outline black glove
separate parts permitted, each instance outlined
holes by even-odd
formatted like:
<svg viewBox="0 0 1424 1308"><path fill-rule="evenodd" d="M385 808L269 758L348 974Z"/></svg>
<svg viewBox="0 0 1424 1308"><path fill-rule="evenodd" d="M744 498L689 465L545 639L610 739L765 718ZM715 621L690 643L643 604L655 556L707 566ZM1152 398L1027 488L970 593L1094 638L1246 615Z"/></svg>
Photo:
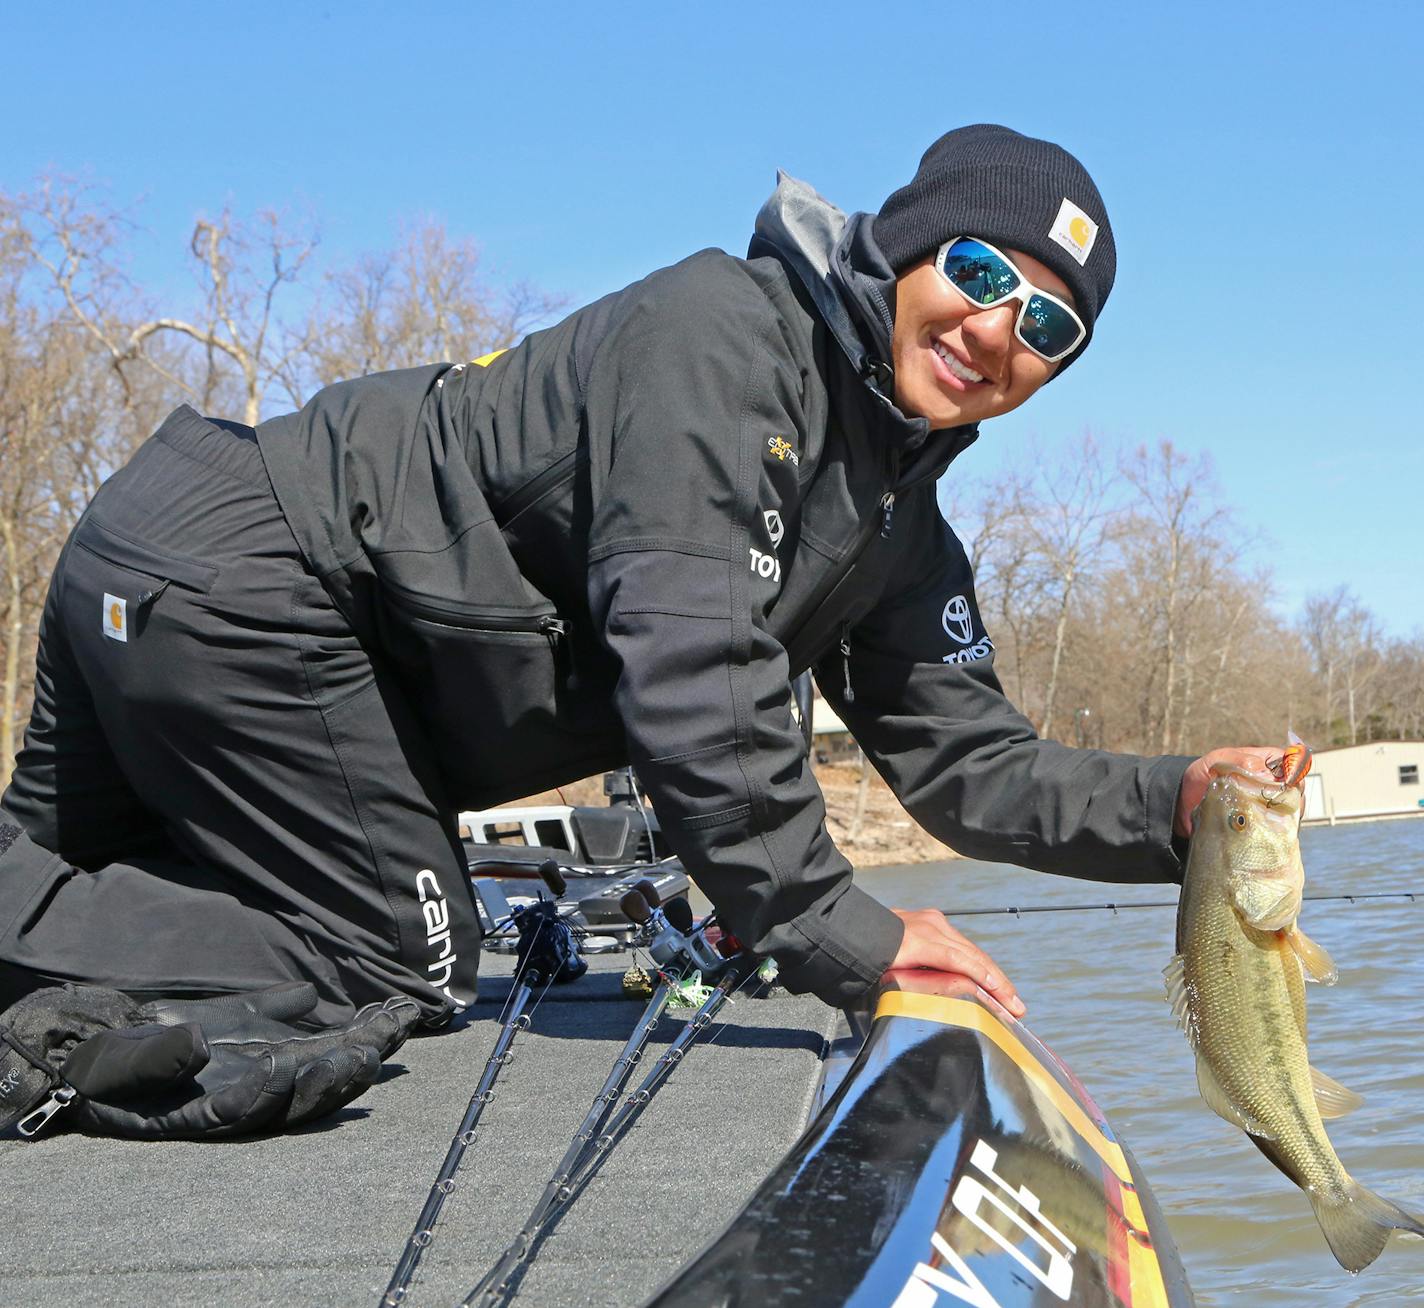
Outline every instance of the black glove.
<svg viewBox="0 0 1424 1308"><path fill-rule="evenodd" d="M342 1026L309 1031L287 1024L316 1006L316 989L307 983L288 983L264 991L205 1000L158 1000L143 1005L118 992L100 987L64 986L34 992L0 1015L0 1130L19 1120L21 1133L32 1136L57 1112L68 1125L91 1134L143 1138L203 1139L280 1131L315 1119L352 1101L376 1080L382 1060L401 1046L421 1013L414 1000L399 997L365 1007Z"/></svg>

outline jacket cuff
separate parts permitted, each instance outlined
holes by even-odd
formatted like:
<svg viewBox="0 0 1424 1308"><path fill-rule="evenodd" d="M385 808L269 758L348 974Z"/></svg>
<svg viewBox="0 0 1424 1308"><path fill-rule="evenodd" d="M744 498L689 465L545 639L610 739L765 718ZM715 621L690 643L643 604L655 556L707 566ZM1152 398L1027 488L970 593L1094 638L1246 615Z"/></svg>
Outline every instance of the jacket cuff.
<svg viewBox="0 0 1424 1308"><path fill-rule="evenodd" d="M904 927L900 919L876 899L852 884L829 908L789 924L808 944L802 960L781 972L781 981L791 993L811 993L833 1007L851 1007L862 1001L889 968L902 943Z"/></svg>
<svg viewBox="0 0 1424 1308"><path fill-rule="evenodd" d="M1195 759L1190 756L1165 756L1153 762L1147 783L1144 838L1154 857L1154 864L1162 880L1181 884L1183 880L1189 843L1174 836L1173 829L1177 802L1184 773Z"/></svg>

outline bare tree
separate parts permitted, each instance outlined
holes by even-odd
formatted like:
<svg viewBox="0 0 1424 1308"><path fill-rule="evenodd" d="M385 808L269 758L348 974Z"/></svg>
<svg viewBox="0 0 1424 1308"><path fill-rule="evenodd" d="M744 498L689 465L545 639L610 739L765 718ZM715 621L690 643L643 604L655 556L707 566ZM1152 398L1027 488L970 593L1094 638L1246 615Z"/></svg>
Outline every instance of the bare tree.
<svg viewBox="0 0 1424 1308"><path fill-rule="evenodd" d="M1340 739L1357 744L1362 720L1369 722L1370 714L1365 710L1364 697L1385 665L1383 651L1385 643L1374 615L1343 585L1327 592L1315 592L1306 598L1299 633L1311 656L1321 699L1321 727L1328 739ZM1344 696L1344 731L1335 732L1337 699Z"/></svg>
<svg viewBox="0 0 1424 1308"><path fill-rule="evenodd" d="M1076 615L1081 590L1104 565L1105 557L1120 530L1121 514L1115 500L1119 481L1091 433L1086 431L1077 443L1055 459L1034 458L1033 499L1020 505L1021 523L1042 575L1041 593L1047 602L1051 634L1040 730L1045 737L1053 733L1060 680L1070 625Z"/></svg>
<svg viewBox="0 0 1424 1308"><path fill-rule="evenodd" d="M1144 716L1153 723L1154 746L1165 752L1171 747L1179 716L1184 646L1197 604L1235 563L1244 542L1241 536L1228 531L1229 513L1215 501L1214 473L1208 457L1190 461L1166 439L1151 449L1141 445L1123 461L1123 474L1137 492L1136 522L1130 529L1134 557L1133 566L1144 586L1151 641L1161 673L1161 700Z"/></svg>
<svg viewBox="0 0 1424 1308"><path fill-rule="evenodd" d="M269 391L289 375L295 358L308 345L304 337L281 332L275 318L278 294L297 281L317 246L314 233L287 233L275 211L264 211L250 224L239 223L226 208L216 219L198 218L188 247L202 300L198 314L188 317L154 313L133 322L118 322L102 308L106 296L121 279L112 255L113 234L122 217L96 201L88 191L48 179L43 183L31 204L31 256L48 271L74 319L101 345L121 377L127 378L127 365L139 363L156 372L173 391L208 412L225 382L234 382L245 423L256 425ZM175 359L152 347L157 338L175 338L190 348Z"/></svg>
<svg viewBox="0 0 1424 1308"><path fill-rule="evenodd" d="M34 283L35 266L23 203L0 194L0 612L0 645L3 649L3 682L0 686L0 787L8 782L32 690L34 642L50 572L64 538L101 481L131 448L133 428L124 421L125 405L116 374L105 366L88 332L76 325L66 305L48 302ZM90 309L112 320L112 305L96 297ZM105 235L96 229L90 236L99 244Z"/></svg>
<svg viewBox="0 0 1424 1308"><path fill-rule="evenodd" d="M428 219L408 228L395 250L366 256L328 276L325 291L312 310L303 337L306 345L284 377L292 403L300 404L309 388L368 373L447 360L464 361L511 345L563 307L564 300L537 292L523 282L496 293L484 277L478 246L472 240L451 238L442 224Z"/></svg>

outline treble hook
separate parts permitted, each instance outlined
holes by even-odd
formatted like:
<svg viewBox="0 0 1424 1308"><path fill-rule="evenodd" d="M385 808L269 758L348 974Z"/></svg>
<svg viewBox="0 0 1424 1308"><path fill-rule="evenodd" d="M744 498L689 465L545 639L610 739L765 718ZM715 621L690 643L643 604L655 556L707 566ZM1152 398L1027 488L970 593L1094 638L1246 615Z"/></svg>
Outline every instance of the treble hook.
<svg viewBox="0 0 1424 1308"><path fill-rule="evenodd" d="M1272 793L1267 789L1263 789L1262 796L1268 807L1277 803L1288 789L1298 784L1309 771L1313 757L1313 751L1291 730L1288 735L1290 745L1279 759L1267 759L1267 765L1280 782L1280 787Z"/></svg>

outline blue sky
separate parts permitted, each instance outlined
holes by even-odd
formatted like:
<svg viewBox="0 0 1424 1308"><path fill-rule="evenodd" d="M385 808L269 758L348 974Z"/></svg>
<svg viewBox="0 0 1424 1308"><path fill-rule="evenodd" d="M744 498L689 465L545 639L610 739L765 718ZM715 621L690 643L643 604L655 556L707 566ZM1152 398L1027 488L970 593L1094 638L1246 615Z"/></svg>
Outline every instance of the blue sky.
<svg viewBox="0 0 1424 1308"><path fill-rule="evenodd" d="M1424 122L1417 91L1424 46L1424 5L1403 1L1068 6L723 3L714 4L131 4L0 5L2 188L22 189L44 168L91 177L136 211L135 275L187 294L180 258L194 216L230 201L239 212L272 206L317 219L328 258L389 244L405 220L428 214L481 241L490 266L581 303L707 244L740 253L778 166L806 179L845 209L873 209L912 173L920 153L942 130L971 121L996 121L1064 143L1089 165L1108 203L1119 249L1119 281L1084 359L1022 410L991 423L961 467L984 475L1035 439L1048 445L1090 427L1107 441L1172 441L1213 456L1224 491L1277 577L1279 610L1290 615L1308 590L1349 583L1394 635L1424 631L1424 431L1415 390L1424 374Z"/></svg>

